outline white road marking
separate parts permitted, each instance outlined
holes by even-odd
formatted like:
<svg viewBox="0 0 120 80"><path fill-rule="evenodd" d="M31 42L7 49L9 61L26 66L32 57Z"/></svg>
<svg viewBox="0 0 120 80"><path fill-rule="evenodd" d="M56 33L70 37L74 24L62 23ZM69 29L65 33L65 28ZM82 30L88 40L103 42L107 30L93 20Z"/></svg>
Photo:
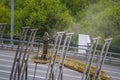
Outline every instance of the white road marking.
<svg viewBox="0 0 120 80"><path fill-rule="evenodd" d="M6 62L13 63L13 60L0 59L0 61ZM44 68L48 68L48 65L39 64L36 66ZM35 66L35 63L29 62L28 65L31 66ZM64 71L68 71L73 72L72 70L65 68L64 67ZM1 64L0 63L0 65L1 65Z"/></svg>
<svg viewBox="0 0 120 80"><path fill-rule="evenodd" d="M64 74L64 76L69 77L77 78L81 78L81 76L76 76L72 75ZM10 71L8 71L0 70L0 72L9 73L10 75ZM45 77L37 76L34 77L42 79L45 79ZM0 77L0 79L3 79L8 80L8 78ZM120 79L119 77L113 77L113 79ZM31 77L33 77L34 75L29 74L28 76Z"/></svg>
<svg viewBox="0 0 120 80"><path fill-rule="evenodd" d="M37 76L34 77L36 78L45 79L45 77ZM35 75L28 75L29 77L33 77Z"/></svg>
<svg viewBox="0 0 120 80"><path fill-rule="evenodd" d="M6 73L10 73L10 71L0 70L0 72Z"/></svg>
<svg viewBox="0 0 120 80"><path fill-rule="evenodd" d="M0 79L9 80L8 78L0 77Z"/></svg>
<svg viewBox="0 0 120 80"><path fill-rule="evenodd" d="M4 57L13 58L16 56L6 55L1 54L0 57Z"/></svg>
<svg viewBox="0 0 120 80"><path fill-rule="evenodd" d="M8 71L0 70L0 72L7 73L11 74L10 73L10 71ZM39 78L44 79L45 77L36 76L36 78ZM27 76L33 77L35 75L30 75L30 74ZM5 78L4 77L4 79L5 79ZM6 79L7 79L7 78L6 77Z"/></svg>
<svg viewBox="0 0 120 80"><path fill-rule="evenodd" d="M120 72L111 71L105 70L106 72L116 74L120 74Z"/></svg>
<svg viewBox="0 0 120 80"><path fill-rule="evenodd" d="M0 60L0 61L9 62L11 62L12 64L13 60L1 59Z"/></svg>
<svg viewBox="0 0 120 80"><path fill-rule="evenodd" d="M64 76L69 77L79 78L81 77L73 75L65 74L64 72ZM0 66L8 68L13 68L11 66L7 65L1 65L0 63ZM42 70L38 69L40 70L37 70L38 73L41 72L39 73L43 72L41 73L46 73L46 71ZM0 72L10 73L12 71L8 71L0 70ZM28 68L28 71L33 71L34 73L34 69L30 68Z"/></svg>
<svg viewBox="0 0 120 80"><path fill-rule="evenodd" d="M66 77L67 77L71 78L69 77L74 78L80 78L82 77L73 75L65 74L63 75ZM10 73L12 72L10 71L0 70L0 72L5 73L11 74ZM36 78L44 78L46 77L36 76ZM28 74L28 76L34 77L33 76L35 75ZM44 72L45 72L45 71L44 70Z"/></svg>
<svg viewBox="0 0 120 80"><path fill-rule="evenodd" d="M7 59L9 59L9 58L14 58L15 55L13 55L11 56L12 52L9 53L9 54L1 54L6 52L3 52L1 53L0 51L0 57L6 57ZM64 76L67 76L67 77L82 78L80 76L74 76L74 74L73 75L69 75L69 74L64 74ZM3 65L3 64L0 64L0 66L2 66L2 67L12 68L12 65L11 66L10 65ZM0 61L11 62L12 64L13 60L0 59ZM48 67L48 65L43 65L43 64L42 65L40 64L38 65L38 67L43 67L43 68L47 68ZM119 72L115 72L115 71L108 71L108 70L106 70L108 72L113 74L120 74ZM120 77L119 76L112 76L113 79L117 79L117 80L120 79ZM10 73L11 71L4 71L4 70L0 70L0 72L4 72L4 73ZM31 62L29 62L29 66L35 66L35 64ZM38 70L38 72L42 72L42 73L45 73L46 71L43 71L43 70ZM0 77L0 79L10 80L7 78ZM36 76L36 78L41 78L44 79L45 77ZM34 71L34 69L31 68L29 68L30 71ZM64 70L70 71L69 69L64 69ZM27 75L31 77L33 77L33 75ZM32 61L29 59L29 61ZM7 52L6 53L8 53L9 51ZM71 71L72 72L72 71Z"/></svg>
<svg viewBox="0 0 120 80"><path fill-rule="evenodd" d="M113 80L115 79L120 80L120 77L112 77Z"/></svg>

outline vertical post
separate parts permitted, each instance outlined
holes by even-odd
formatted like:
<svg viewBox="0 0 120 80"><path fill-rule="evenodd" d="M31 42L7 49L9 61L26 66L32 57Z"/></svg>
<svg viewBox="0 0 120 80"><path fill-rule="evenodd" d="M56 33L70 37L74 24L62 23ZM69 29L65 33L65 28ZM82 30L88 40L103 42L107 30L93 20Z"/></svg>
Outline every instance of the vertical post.
<svg viewBox="0 0 120 80"><path fill-rule="evenodd" d="M63 72L64 64L66 57L67 51L68 51L71 40L72 37L74 33L66 33L65 36L66 36L63 44L62 53L61 52L60 57L58 61L58 65L56 71L55 75L56 74L55 76L57 78L54 80L63 80Z"/></svg>
<svg viewBox="0 0 120 80"><path fill-rule="evenodd" d="M54 80L54 73L55 61L60 47L61 42L64 32L57 32L57 37L56 35L55 42L53 48L53 53L50 60L48 67L46 76L45 80Z"/></svg>
<svg viewBox="0 0 120 80"><path fill-rule="evenodd" d="M11 40L11 44L13 48L13 42L14 30L14 0L11 0L11 34L10 36Z"/></svg>
<svg viewBox="0 0 120 80"><path fill-rule="evenodd" d="M100 38L101 37L95 37L97 38L92 38L92 42L90 47L89 50L88 54L85 68L83 73L82 80L90 80L90 70L94 57L96 50L98 42Z"/></svg>
<svg viewBox="0 0 120 80"><path fill-rule="evenodd" d="M7 23L1 23L0 26L0 42L2 49L3 47L4 41L3 43L4 40L3 39L4 33Z"/></svg>
<svg viewBox="0 0 120 80"><path fill-rule="evenodd" d="M94 75L92 80L100 80L101 71L104 64L104 62L106 58L109 48L112 38L108 38L110 39L104 39L104 44L100 53L98 62L95 70Z"/></svg>

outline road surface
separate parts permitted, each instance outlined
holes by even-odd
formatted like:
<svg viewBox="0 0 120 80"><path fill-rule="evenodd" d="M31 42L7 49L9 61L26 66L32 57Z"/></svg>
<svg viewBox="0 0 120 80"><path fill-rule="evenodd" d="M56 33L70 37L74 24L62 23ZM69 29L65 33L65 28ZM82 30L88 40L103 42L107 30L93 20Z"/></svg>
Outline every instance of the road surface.
<svg viewBox="0 0 120 80"><path fill-rule="evenodd" d="M16 52L15 51L5 50L0 50L0 80L9 80L10 75L13 62L14 58ZM106 71L112 76L113 80L120 80L120 64L116 63L114 64L105 64L103 67L104 70ZM80 73L76 71L66 68L64 68L63 80L81 80L82 73ZM48 65L49 64L38 64L38 66L35 80L45 80L46 73ZM28 71L28 80L32 80L33 78L34 71L35 65L35 63L31 62L31 59L29 59L29 61L28 66L29 64Z"/></svg>

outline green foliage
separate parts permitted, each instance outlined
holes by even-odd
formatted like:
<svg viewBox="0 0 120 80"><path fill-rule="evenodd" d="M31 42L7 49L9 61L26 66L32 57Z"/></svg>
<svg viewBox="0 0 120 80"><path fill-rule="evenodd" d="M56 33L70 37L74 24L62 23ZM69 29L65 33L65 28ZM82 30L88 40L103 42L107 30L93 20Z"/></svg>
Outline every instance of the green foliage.
<svg viewBox="0 0 120 80"><path fill-rule="evenodd" d="M10 12L4 5L0 4L0 23L7 23L8 26L10 26ZM9 27L5 28L9 30L7 31L5 32L8 34L11 32L9 31L11 29Z"/></svg>
<svg viewBox="0 0 120 80"><path fill-rule="evenodd" d="M72 22L72 18L69 13L68 10L65 9L64 4L63 6L60 2L60 0L41 0L43 1L37 0L25 0L23 6L22 4L22 8L17 8L15 11L15 26L17 26L16 29L16 34L19 34L19 31L20 27L24 26L28 26L40 29L40 30L39 34L42 35L43 35L44 32L47 31L51 33L54 30L64 30L61 27L61 26L65 28L69 27Z"/></svg>
<svg viewBox="0 0 120 80"><path fill-rule="evenodd" d="M120 47L120 35L116 35L118 36L114 36L113 39L113 40L111 44L117 47Z"/></svg>
<svg viewBox="0 0 120 80"><path fill-rule="evenodd" d="M100 0L100 1L94 4L89 5L89 7L88 7L81 13L79 13L77 15L78 19L79 18L76 24L78 24L77 28L78 27L79 28L78 32L85 34L88 34L94 37L97 36L102 36L104 38L114 37L112 38L116 37L115 36L120 34L120 8L119 4L120 6L120 1L116 2L115 2L111 0L106 0L108 1L102 0ZM120 40L120 38L116 38L116 39L113 39L113 43L114 41L115 40L117 41ZM81 14L83 15L81 16L80 14ZM112 44L115 45L115 44L116 43Z"/></svg>
<svg viewBox="0 0 120 80"><path fill-rule="evenodd" d="M1 4L7 8L10 8L11 6L11 0L0 0L0 4Z"/></svg>
<svg viewBox="0 0 120 80"><path fill-rule="evenodd" d="M60 0L53 0L47 1L49 0L44 0L41 2L45 5L43 6L46 11L47 9L47 13L46 26L50 26L46 28L51 31L53 29L58 30L56 29L60 30L64 30L64 29L69 27L70 26L72 22L72 18L69 13L69 12L65 7L63 4L61 4ZM65 28L62 28L63 27Z"/></svg>
<svg viewBox="0 0 120 80"><path fill-rule="evenodd" d="M61 0L63 4L65 4L68 9L69 9L71 14L74 15L76 15L77 12L82 10L83 9L87 6L87 0Z"/></svg>
<svg viewBox="0 0 120 80"><path fill-rule="evenodd" d="M113 40L112 45L119 46L120 46L119 42L117 41L120 41L120 36L119 38L120 32L120 1L118 0L15 0L15 12L14 10L15 18L15 25L14 23L15 31L15 35L19 35L19 30L20 32L21 27L25 26L29 26L33 28L38 28L39 30L38 34L41 36L47 31L51 34L52 34L57 31L63 31L61 30L67 31L71 31L75 32L75 37L73 41L74 44L76 39L77 41L77 35L80 34L88 34L93 37L100 36L103 38L113 37ZM10 23L11 1L9 0L0 0L0 23L5 22L9 23L6 31L8 33L10 33Z"/></svg>

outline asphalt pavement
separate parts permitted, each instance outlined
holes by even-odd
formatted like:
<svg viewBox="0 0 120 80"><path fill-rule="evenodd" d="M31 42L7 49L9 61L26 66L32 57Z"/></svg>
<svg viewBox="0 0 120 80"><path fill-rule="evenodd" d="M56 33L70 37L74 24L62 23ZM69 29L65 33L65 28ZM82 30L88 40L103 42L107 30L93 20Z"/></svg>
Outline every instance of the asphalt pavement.
<svg viewBox="0 0 120 80"><path fill-rule="evenodd" d="M0 50L0 80L9 80L10 75L12 66L16 51L4 50ZM120 65L119 63L115 63L109 64L106 63L103 67L103 70L107 71L107 72L112 76L113 80L120 80ZM82 75L83 74L76 71L69 69L65 67L63 71L63 80L81 80ZM46 72L47 72L48 64L38 64L37 72L35 78L35 80L45 80ZM30 58L29 57L28 70L28 80L33 80L33 76L35 68L35 63L32 62ZM30 57L32 56L31 54Z"/></svg>

